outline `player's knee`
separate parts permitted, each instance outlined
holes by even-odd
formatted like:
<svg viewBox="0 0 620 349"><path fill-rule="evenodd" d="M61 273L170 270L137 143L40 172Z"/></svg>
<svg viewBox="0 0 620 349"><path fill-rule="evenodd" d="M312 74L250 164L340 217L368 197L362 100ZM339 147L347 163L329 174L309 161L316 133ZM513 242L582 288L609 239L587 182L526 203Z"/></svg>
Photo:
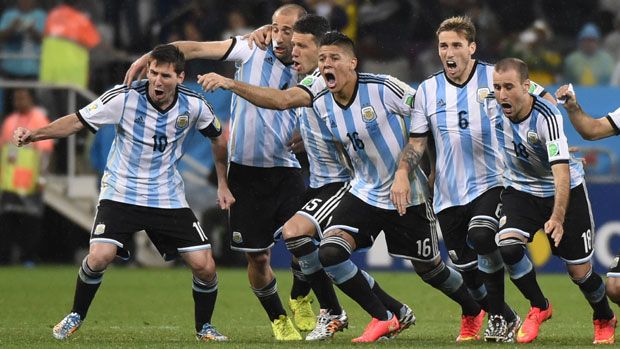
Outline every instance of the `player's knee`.
<svg viewBox="0 0 620 349"><path fill-rule="evenodd" d="M89 267L93 270L105 270L109 264L113 261L115 257L115 253L111 253L108 251L101 250L99 249L95 249L90 252L87 257L87 263Z"/></svg>
<svg viewBox="0 0 620 349"><path fill-rule="evenodd" d="M270 256L267 250L262 252L250 253L246 253L247 260L250 265L256 268L261 268L270 265Z"/></svg>
<svg viewBox="0 0 620 349"><path fill-rule="evenodd" d="M505 264L509 265L513 265L517 263L522 259L525 254L525 244L526 243L517 238L512 237L501 240L499 243L499 248L501 256Z"/></svg>
<svg viewBox="0 0 620 349"><path fill-rule="evenodd" d="M474 220L470 223L470 227L468 231L468 238L477 254L482 255L488 254L498 249L495 240L496 229L492 229L489 227L493 224L486 220L478 219L480 220Z"/></svg>
<svg viewBox="0 0 620 349"><path fill-rule="evenodd" d="M352 248L346 239L340 236L330 236L323 239L319 248L319 259L322 265L325 267L336 265L341 263L349 259L352 252Z"/></svg>
<svg viewBox="0 0 620 349"><path fill-rule="evenodd" d="M289 239L305 235L301 228L301 226L294 221L290 220L284 224L282 231L282 234L284 239Z"/></svg>
<svg viewBox="0 0 620 349"><path fill-rule="evenodd" d="M620 278L610 277L607 280L606 289L606 293L608 297L611 301L615 303L620 304Z"/></svg>
<svg viewBox="0 0 620 349"><path fill-rule="evenodd" d="M567 270L569 275L572 280L576 281L580 280L584 280L589 277L592 272L592 266L588 261L587 263L579 264L568 264L567 266Z"/></svg>

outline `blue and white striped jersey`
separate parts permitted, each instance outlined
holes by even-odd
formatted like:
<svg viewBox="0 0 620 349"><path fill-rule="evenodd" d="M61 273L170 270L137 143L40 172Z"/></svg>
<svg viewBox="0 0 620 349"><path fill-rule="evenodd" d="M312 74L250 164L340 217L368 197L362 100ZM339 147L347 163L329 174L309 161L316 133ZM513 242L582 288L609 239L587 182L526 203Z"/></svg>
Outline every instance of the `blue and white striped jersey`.
<svg viewBox="0 0 620 349"><path fill-rule="evenodd" d="M497 122L496 127L498 140L506 161L505 185L538 197L550 197L555 195L555 188L551 166L556 163L564 162L569 164L570 170L570 185L571 189L577 186L583 182L584 171L581 163L573 158L569 152L567 140L563 128L563 120L559 110L551 103L538 96L534 96L533 105L529 116L518 123L514 123L504 116L500 107L496 105L500 118Z"/></svg>
<svg viewBox="0 0 620 349"><path fill-rule="evenodd" d="M215 137L221 135L221 126L210 105L200 95L179 84L174 103L166 110L160 110L150 102L148 95L148 80L135 82L129 87L125 85L119 85L108 91L91 103L77 112L78 117L93 133L106 124L115 124L116 134L108 158L101 185L100 200L105 199L135 205L159 208L178 208L189 207L185 197L183 181L177 169L177 164L185 150L184 141L192 128L197 128L204 136Z"/></svg>
<svg viewBox="0 0 620 349"><path fill-rule="evenodd" d="M612 126L614 130L616 135L620 134L620 108L619 108L614 111L609 113L607 117L608 120Z"/></svg>
<svg viewBox="0 0 620 349"><path fill-rule="evenodd" d="M318 116L327 121L336 140L342 143L351 161L354 171L354 177L351 183L351 193L370 205L384 209L396 210L390 199L390 190L398 164L400 154L408 140L405 118L410 116L413 110L414 89L391 76L359 73L355 91L348 106L339 105L327 88L317 94L312 107ZM427 178L418 167L412 174L412 205L419 205L428 198Z"/></svg>
<svg viewBox="0 0 620 349"><path fill-rule="evenodd" d="M308 158L310 175L310 187L317 188L331 183L340 182L345 182L351 180L352 176L351 172L344 162L341 152L337 146L333 136L325 120L317 116L312 107L303 107L298 109L298 114L300 118L300 131ZM319 93L326 88L325 82L317 68L313 73L305 77L297 86L308 92L312 100Z"/></svg>
<svg viewBox="0 0 620 349"><path fill-rule="evenodd" d="M295 112L293 109L282 111L266 109L258 107L233 93L231 103L231 118L232 124L229 143L229 161L248 166L267 168L272 167L300 167L299 163L292 152L287 148L287 142L291 139L296 126ZM254 49L249 48L246 41L239 36L234 38L230 48L222 60L235 61L237 69L235 79L252 85L275 88L282 90L297 85L297 74L291 66L283 64L275 55L271 46L264 51L254 45Z"/></svg>
<svg viewBox="0 0 620 349"><path fill-rule="evenodd" d="M460 85L456 85L445 77L445 73L442 71L425 80L418 88L415 100L415 109L411 129L412 136L426 135L430 130L434 138L436 150L436 176L434 186L434 209L436 213L450 207L464 205L472 201L489 189L502 185L503 162L493 127L496 117L487 115L485 107L485 97L493 91L493 66L476 61L475 65L466 82Z"/></svg>

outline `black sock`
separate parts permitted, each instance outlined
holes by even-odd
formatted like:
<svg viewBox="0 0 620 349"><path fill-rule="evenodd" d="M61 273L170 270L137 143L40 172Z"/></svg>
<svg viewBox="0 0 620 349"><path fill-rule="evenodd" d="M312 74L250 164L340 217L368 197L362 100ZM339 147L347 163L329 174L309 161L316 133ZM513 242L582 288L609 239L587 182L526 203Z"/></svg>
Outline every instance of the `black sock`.
<svg viewBox="0 0 620 349"><path fill-rule="evenodd" d="M277 283L275 278L264 287L260 289L251 288L258 298L261 304L265 310L271 322L272 322L280 317L280 315L286 315L286 312L283 307L277 291Z"/></svg>
<svg viewBox="0 0 620 349"><path fill-rule="evenodd" d="M86 317L87 313L92 301L95 296L97 291L101 284L104 271L95 271L90 268L87 263L87 256L83 261L79 271L75 290L73 306L71 311L79 314L83 321Z"/></svg>
<svg viewBox="0 0 620 349"><path fill-rule="evenodd" d="M477 268L467 270L461 270L460 273L467 288L469 292L479 305L483 309L488 312L488 293L485 285L483 281L482 274Z"/></svg>
<svg viewBox="0 0 620 349"><path fill-rule="evenodd" d="M217 297L218 283L217 273L211 281L204 281L200 280L194 276L193 279L192 291L195 308L195 326L197 332L201 331L204 324L211 323L212 316Z"/></svg>
<svg viewBox="0 0 620 349"><path fill-rule="evenodd" d="M290 253L298 259L298 264L306 280L310 285L320 305L321 309L327 309L332 311L332 314L341 314L342 310L335 292L332 281L326 273L319 260L318 249L311 237L307 236L299 236L285 240L286 246Z"/></svg>
<svg viewBox="0 0 620 349"><path fill-rule="evenodd" d="M400 312L404 305L399 301L388 294L382 289L376 281L375 281L373 286L372 291L380 300L384 306L398 317L400 316Z"/></svg>
<svg viewBox="0 0 620 349"><path fill-rule="evenodd" d="M528 273L517 279L511 279L515 285L528 300L529 300L532 307L537 307L541 309L547 309L548 305L547 301L542 292L537 281L535 271L533 267Z"/></svg>
<svg viewBox="0 0 620 349"><path fill-rule="evenodd" d="M351 278L344 282L338 285L341 290L356 302L374 318L377 318L378 320L385 321L389 319L388 310L377 296L373 292L368 282L360 270L358 269L356 274Z"/></svg>
<svg viewBox="0 0 620 349"><path fill-rule="evenodd" d="M484 283L487 291L487 295L486 299L487 305L487 312L493 315L498 314L502 314L504 311L505 286L504 273L504 268L502 267L501 269L492 273L486 273L481 271L480 273L484 279Z"/></svg>
<svg viewBox="0 0 620 349"><path fill-rule="evenodd" d="M474 316L479 314L481 309L480 305L475 301L467 289L460 274L457 271L450 268L442 262L432 270L420 275L423 280L424 281L445 294L460 305L462 309L462 314L468 316Z"/></svg>
<svg viewBox="0 0 620 349"><path fill-rule="evenodd" d="M331 314L336 315L342 313L342 309L339 303L332 281L322 268L320 270L312 274L306 276L306 278L310 283L320 305L321 309L326 309L331 310Z"/></svg>
<svg viewBox="0 0 620 349"><path fill-rule="evenodd" d="M600 276L591 270L589 275L580 280L573 280L573 282L577 284L594 311L593 316L594 320L610 320L614 315L609 305L609 303L605 293L605 286Z"/></svg>
<svg viewBox="0 0 620 349"><path fill-rule="evenodd" d="M302 271L298 262L292 259L291 264L291 268L293 275L293 281L290 294L291 299L296 299L299 297L305 297L310 293L311 287L310 283L307 281L305 276Z"/></svg>

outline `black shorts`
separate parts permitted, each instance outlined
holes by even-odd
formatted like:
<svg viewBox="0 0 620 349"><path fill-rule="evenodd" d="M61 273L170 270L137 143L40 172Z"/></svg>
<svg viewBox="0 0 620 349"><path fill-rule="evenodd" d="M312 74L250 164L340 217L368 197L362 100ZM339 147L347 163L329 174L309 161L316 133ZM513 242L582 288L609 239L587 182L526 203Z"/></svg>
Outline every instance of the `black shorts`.
<svg viewBox="0 0 620 349"><path fill-rule="evenodd" d="M551 246L552 253L560 257L568 264L581 264L587 262L591 257L593 252L594 230L590 205L585 186L582 184L570 190L569 205L565 216L563 236L558 247L555 247L549 235L547 235ZM502 194L502 216L500 220L500 230L495 239L499 240L503 234L511 232L518 232L527 238L530 243L535 233L544 227L544 223L549 219L553 211L554 197L541 198L509 187Z"/></svg>
<svg viewBox="0 0 620 349"><path fill-rule="evenodd" d="M257 252L267 250L273 246L275 235L280 227L293 216L303 203L305 188L301 170L297 168L276 167L272 168L259 168L230 163L228 174L228 182L230 190L237 201L230 208L230 245L232 250L247 252Z"/></svg>
<svg viewBox="0 0 620 349"><path fill-rule="evenodd" d="M391 256L426 262L434 260L439 257L438 241L435 216L432 211L432 206L428 203L409 207L405 215L400 216L396 210L388 210L375 207L366 203L349 192L347 192L333 214L333 218L329 226L324 233L325 234L331 230L338 229L345 231L353 236L357 245L356 250L371 248L375 238L383 231L385 235L388 251Z"/></svg>
<svg viewBox="0 0 620 349"><path fill-rule="evenodd" d="M145 230L150 239L165 260L171 260L177 257L182 253L211 248L210 242L191 209L187 208L171 209L153 208L122 203L109 200L101 200L98 205L97 212L91 232L90 243L100 242L113 244L117 246L117 255L122 258L129 258L129 253L125 246L137 231Z"/></svg>
<svg viewBox="0 0 620 349"><path fill-rule="evenodd" d="M331 221L332 214L336 208L337 208L343 197L351 187L349 182L338 182L325 185L318 188L311 188L306 191L305 198L306 204L296 213L305 217L313 223L316 229L317 235L319 239L322 238L323 231Z"/></svg>
<svg viewBox="0 0 620 349"><path fill-rule="evenodd" d="M477 255L467 238L470 223L475 219L487 222L489 227L493 226L497 228L501 206L500 199L503 187L496 187L488 190L466 205L450 207L439 212L437 216L444 242L448 251L449 256L454 265L460 270L468 270L477 267Z"/></svg>
<svg viewBox="0 0 620 349"><path fill-rule="evenodd" d="M620 278L620 252L618 252L614 258L611 264L607 273L607 277L609 277Z"/></svg>

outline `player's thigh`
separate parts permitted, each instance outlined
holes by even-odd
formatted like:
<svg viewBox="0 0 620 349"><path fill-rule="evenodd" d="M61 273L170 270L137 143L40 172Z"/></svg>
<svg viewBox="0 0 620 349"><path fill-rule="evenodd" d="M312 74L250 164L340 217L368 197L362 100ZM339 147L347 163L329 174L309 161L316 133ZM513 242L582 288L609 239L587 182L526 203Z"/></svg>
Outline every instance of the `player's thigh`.
<svg viewBox="0 0 620 349"><path fill-rule="evenodd" d="M467 235L470 216L467 205L451 207L443 210L437 214L437 220L440 227L444 243L448 251L449 257L454 265L461 270L468 270L477 266L477 254L468 243L467 239Z"/></svg>
<svg viewBox="0 0 620 349"><path fill-rule="evenodd" d="M435 215L432 211L432 206L427 204L422 204L408 207L405 215L401 216L394 210L385 210L383 217L383 229L386 239L388 252L391 256L403 258L411 260L415 262L430 263L436 260L439 256L438 235Z"/></svg>
<svg viewBox="0 0 620 349"><path fill-rule="evenodd" d="M482 194L471 203L471 209L470 228L472 223L473 222L480 221L484 222L487 221L491 223L497 228L501 212L501 194L504 188L500 187L496 187L488 190Z"/></svg>
<svg viewBox="0 0 620 349"><path fill-rule="evenodd" d="M278 177L279 174L271 169L267 169L244 166L232 163L229 172L229 180L232 193L235 197L236 201L229 211L230 228L230 245L232 250L253 253L268 250L273 246L276 233L281 225L278 221L279 201L279 192L282 178Z"/></svg>
<svg viewBox="0 0 620 349"><path fill-rule="evenodd" d="M552 246L552 251L563 259L567 264L580 264L589 260L592 256L594 244L594 234L591 208L584 185L579 185L571 190L569 204L566 214L564 224L564 233L557 249Z"/></svg>
<svg viewBox="0 0 620 349"><path fill-rule="evenodd" d="M215 273L215 269L216 269L214 260L212 256L212 249L201 249L201 250L185 252L180 254L183 259L193 272L196 276L202 276L201 280L202 279L207 278Z"/></svg>
<svg viewBox="0 0 620 349"><path fill-rule="evenodd" d="M185 253L211 249L210 241L192 210L188 208L170 209L166 209L150 208L150 219L145 229L144 229L152 242L165 260L171 260L176 258Z"/></svg>
<svg viewBox="0 0 620 349"><path fill-rule="evenodd" d="M306 187L301 169L295 168L277 168L272 169L274 173L272 176L280 179L276 185L275 183L273 192L276 196L276 203L277 209L275 213L275 217L278 227L280 227L297 212L304 204L305 200Z"/></svg>
<svg viewBox="0 0 620 349"><path fill-rule="evenodd" d="M127 247L135 232L144 229L143 223L149 220L148 210L143 207L107 200L101 200L97 207L97 211L90 234L90 241L91 249L89 253L96 253L110 250L104 245L111 245L116 247L115 252L119 257L125 259L129 258L129 251Z"/></svg>
<svg viewBox="0 0 620 349"><path fill-rule="evenodd" d="M525 238L528 242L532 241L534 235L539 229L543 227L550 214L548 206L548 199L544 198L539 198L534 196L517 190L511 187L507 187L502 194L502 213L499 222L499 230L496 236L496 240L500 241L512 234L517 234Z"/></svg>
<svg viewBox="0 0 620 349"><path fill-rule="evenodd" d="M336 209L334 210L330 224L326 228L323 234L324 240L336 233L340 234L343 232L349 235L355 243L354 250L368 250L372 245L375 238L381 231L380 222L379 209L376 208L366 203L352 194L347 192Z"/></svg>
<svg viewBox="0 0 620 349"><path fill-rule="evenodd" d="M297 212L291 220L287 221L284 232L285 238L289 238L286 227L293 219L299 225L303 224L303 231L301 226L295 230L298 235L308 235L322 237L323 231L332 219L332 215L338 206L344 196L350 188L350 184L347 182L330 183L317 189L311 188L306 193L305 204Z"/></svg>

